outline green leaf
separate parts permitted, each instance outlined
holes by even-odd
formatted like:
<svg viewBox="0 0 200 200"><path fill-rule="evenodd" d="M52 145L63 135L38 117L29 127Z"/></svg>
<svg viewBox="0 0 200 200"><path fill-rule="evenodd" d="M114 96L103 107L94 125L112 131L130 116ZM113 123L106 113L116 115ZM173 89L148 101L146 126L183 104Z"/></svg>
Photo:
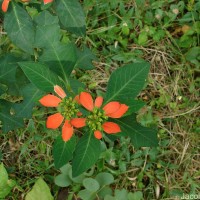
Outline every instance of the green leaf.
<svg viewBox="0 0 200 200"><path fill-rule="evenodd" d="M64 174L59 174L59 175L55 177L55 184L59 186L60 187L66 187L70 185L71 185L72 182L68 175Z"/></svg>
<svg viewBox="0 0 200 200"><path fill-rule="evenodd" d="M128 191L124 189L120 190L116 189L118 190L115 190L115 196L117 200L126 199L127 199L128 192L126 192Z"/></svg>
<svg viewBox="0 0 200 200"><path fill-rule="evenodd" d="M28 84L23 88L22 89L21 93L23 97L23 101L20 103L15 103L13 107L14 111L15 111L15 115L16 117L27 118L31 118L32 114L32 110L35 103L43 94L40 90L33 85L32 84Z"/></svg>
<svg viewBox="0 0 200 200"><path fill-rule="evenodd" d="M83 172L87 170L93 165L94 165L97 160L98 159L101 152L101 147L100 142L99 140L95 138L93 133L89 133L89 134L86 133L79 141L76 147L73 158L72 163L72 173L73 177L75 177L79 175Z"/></svg>
<svg viewBox="0 0 200 200"><path fill-rule="evenodd" d="M83 181L83 185L88 191L92 192L96 192L100 187L99 183L94 179L92 178L85 178Z"/></svg>
<svg viewBox="0 0 200 200"><path fill-rule="evenodd" d="M81 69L88 70L94 69L94 67L92 63L92 60L96 60L96 56L93 54L91 50L85 47L84 47L82 51L78 49L77 50L78 59L75 66Z"/></svg>
<svg viewBox="0 0 200 200"><path fill-rule="evenodd" d="M143 200L143 198L144 200L143 195L141 191L136 191L138 192L130 193L128 195L128 200Z"/></svg>
<svg viewBox="0 0 200 200"><path fill-rule="evenodd" d="M20 48L26 52L30 54L33 54L33 46L35 34L34 31L33 23L31 18L26 11L17 4L12 1L11 3L10 1L10 8L6 14L5 16L4 23L4 27L8 35L11 40L16 46Z"/></svg>
<svg viewBox="0 0 200 200"><path fill-rule="evenodd" d="M25 200L34 200L38 199L47 200L53 200L53 196L51 194L50 190L48 186L42 178L41 178L37 180L34 185L31 191L26 195Z"/></svg>
<svg viewBox="0 0 200 200"><path fill-rule="evenodd" d="M78 196L79 197L83 200L94 200L96 195L93 193L85 189L86 190L83 190L79 191Z"/></svg>
<svg viewBox="0 0 200 200"><path fill-rule="evenodd" d="M61 36L60 31L59 21L57 16L55 16L51 15L48 11L42 11L35 19L36 24L37 22L36 31L35 42L35 46L48 49L48 48L53 46L60 41Z"/></svg>
<svg viewBox="0 0 200 200"><path fill-rule="evenodd" d="M35 86L43 91L50 92L52 92L55 85L61 85L60 81L57 75L55 74L47 68L44 64L32 62L20 62L19 65L27 77Z"/></svg>
<svg viewBox="0 0 200 200"><path fill-rule="evenodd" d="M4 84L8 87L8 90L9 94L14 95L18 95L19 93L19 87L17 85L16 80L17 82L16 78L17 66L18 68L17 62L21 61L23 59L12 56L14 55L8 54L6 55L1 57L0 60L0 82Z"/></svg>
<svg viewBox="0 0 200 200"><path fill-rule="evenodd" d="M200 60L200 47L194 47L190 49L189 50L185 55L186 60L189 61L194 64L198 66L199 66Z"/></svg>
<svg viewBox="0 0 200 200"><path fill-rule="evenodd" d="M105 172L101 172L103 173L99 173L96 177L95 179L97 180L101 187L103 186L112 184L114 182L114 178L112 174Z"/></svg>
<svg viewBox="0 0 200 200"><path fill-rule="evenodd" d="M37 23L36 29L36 33L35 46L43 48L43 52L41 56L39 57L39 61L45 62L50 69L56 73L61 77L69 84L68 81L68 77L72 71L75 65L76 59L77 61L76 49L75 45L71 44L72 43L66 44L62 44L60 41L61 36L59 22L58 17L56 16L51 15L48 11L43 11L35 18L35 22Z"/></svg>
<svg viewBox="0 0 200 200"><path fill-rule="evenodd" d="M120 68L114 71L111 76L108 83L106 95L104 104L114 100L118 100L126 98L135 98L143 87L149 71L150 65L150 64L146 62L142 62L140 63L133 63Z"/></svg>
<svg viewBox="0 0 200 200"><path fill-rule="evenodd" d="M70 31L76 34L81 35L85 35L85 27L86 23L85 22L85 18L84 13L80 4L77 0L69 1L71 0L58 0L54 2L55 4L56 11L62 25Z"/></svg>
<svg viewBox="0 0 200 200"><path fill-rule="evenodd" d="M130 137L133 144L136 148L143 147L149 147L156 146L158 145L157 132L156 130L150 128L144 127L137 123L135 114L132 115L118 119L114 119L110 120L113 121L117 123L120 127L122 131L120 134L121 135L129 136Z"/></svg>
<svg viewBox="0 0 200 200"><path fill-rule="evenodd" d="M56 168L59 168L66 164L69 160L71 160L76 144L76 137L72 137L69 141L65 142L63 140L61 136L58 136L53 146L53 153L54 163Z"/></svg>
<svg viewBox="0 0 200 200"><path fill-rule="evenodd" d="M102 190L99 190L98 195L100 198L101 199L105 199L103 198L107 195L112 195L112 189L110 187L106 186L100 189Z"/></svg>
<svg viewBox="0 0 200 200"><path fill-rule="evenodd" d="M69 76L73 69L75 65L75 63L77 59L76 54L76 50L74 45L69 43L70 44L66 44L56 43L58 44L53 44L46 49L45 49L43 53L39 59L39 61L45 62L49 68L61 77L69 84L68 76Z"/></svg>
<svg viewBox="0 0 200 200"><path fill-rule="evenodd" d="M148 40L148 36L147 32L143 32L139 34L138 40L138 44L141 45L145 45L146 44Z"/></svg>
<svg viewBox="0 0 200 200"><path fill-rule="evenodd" d="M0 120L1 120L3 124L2 129L3 132L7 132L11 130L13 130L20 127L23 127L24 123L22 118L18 117L16 117L13 113L11 116L11 108L12 108L14 104L5 100L0 100Z"/></svg>
<svg viewBox="0 0 200 200"><path fill-rule="evenodd" d="M8 180L8 174L2 162L0 165L0 199L4 199L10 192L12 189L16 184L17 183L13 180Z"/></svg>

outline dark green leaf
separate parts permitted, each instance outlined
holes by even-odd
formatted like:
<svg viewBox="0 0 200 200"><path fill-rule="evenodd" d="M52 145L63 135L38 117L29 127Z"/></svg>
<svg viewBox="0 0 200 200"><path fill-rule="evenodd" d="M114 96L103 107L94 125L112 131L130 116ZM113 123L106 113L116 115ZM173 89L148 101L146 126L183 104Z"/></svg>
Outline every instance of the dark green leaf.
<svg viewBox="0 0 200 200"><path fill-rule="evenodd" d="M11 130L13 130L20 127L23 127L24 123L22 118L18 117L15 116L13 112L11 116L11 109L13 105L14 104L5 100L0 100L0 120L1 120L3 124L2 129L3 132L7 132Z"/></svg>
<svg viewBox="0 0 200 200"><path fill-rule="evenodd" d="M50 48L45 49L42 55L39 59L41 61L46 63L50 69L60 76L61 77L69 84L68 76L69 76L73 69L77 58L76 55L75 46L72 44L65 44L57 43L57 44L50 46L48 47Z"/></svg>
<svg viewBox="0 0 200 200"><path fill-rule="evenodd" d="M80 4L77 0L69 1L71 0L59 0L55 1L55 6L57 14L63 26L73 33L80 35L85 35L85 18L84 13Z"/></svg>
<svg viewBox="0 0 200 200"><path fill-rule="evenodd" d="M59 21L57 16L55 16L51 15L48 11L43 11L35 18L36 24L37 22L36 31L35 42L35 46L48 49L49 48L54 48L52 47L60 41L61 34L60 36L60 27L58 21Z"/></svg>
<svg viewBox="0 0 200 200"><path fill-rule="evenodd" d="M82 51L78 49L77 50L78 59L75 66L81 69L88 70L94 69L94 67L92 63L93 60L96 60L96 56L91 52L91 50L85 47L84 48Z"/></svg>
<svg viewBox="0 0 200 200"><path fill-rule="evenodd" d="M31 18L25 10L26 9L21 8L19 5L12 1L10 4L10 8L6 14L5 16L4 23L4 27L7 32L9 37L14 44L26 52L33 54L33 46L35 34L32 20Z"/></svg>
<svg viewBox="0 0 200 200"><path fill-rule="evenodd" d="M56 168L59 168L66 164L69 160L71 160L76 144L76 139L77 138L73 137L67 142L64 142L61 136L58 136L53 146L53 153L54 163Z"/></svg>
<svg viewBox="0 0 200 200"><path fill-rule="evenodd" d="M141 63L133 63L120 68L114 71L111 76L108 83L106 95L104 104L114 100L119 100L125 98L135 98L143 87L149 71L150 66L149 63L143 62Z"/></svg>
<svg viewBox="0 0 200 200"><path fill-rule="evenodd" d="M23 59L12 56L14 55L9 54L6 55L0 58L0 82L4 84L8 87L8 93L14 95L18 95L19 93L19 89L17 83L16 77L17 67L18 67L17 62L21 61Z"/></svg>
<svg viewBox="0 0 200 200"><path fill-rule="evenodd" d="M94 134L92 133L89 134L85 133L85 134L79 141L76 147L76 150L75 150L72 162L72 174L74 178L90 168L93 164L94 165L97 160L98 159L101 152L101 148L100 141L94 137Z"/></svg>
<svg viewBox="0 0 200 200"><path fill-rule="evenodd" d="M47 68L44 64L32 62L22 62L18 63L21 68L30 81L38 88L42 90L42 91L51 92L53 91L53 87L56 85L61 85L60 81L57 75L55 74Z"/></svg>
<svg viewBox="0 0 200 200"><path fill-rule="evenodd" d="M121 128L122 132L121 131L120 135L128 136L130 137L133 144L136 148L141 147L149 147L156 146L158 145L157 132L156 130L150 128L144 127L137 123L136 118L136 117L134 114L132 115L118 119L113 119L112 121L116 122Z"/></svg>
<svg viewBox="0 0 200 200"><path fill-rule="evenodd" d="M34 106L36 101L40 98L43 93L37 88L33 85L32 84L28 84L22 89L21 93L23 97L23 101L20 103L15 103L13 107L14 111L15 111L15 115L16 117L27 118L31 118L32 114L33 105Z"/></svg>

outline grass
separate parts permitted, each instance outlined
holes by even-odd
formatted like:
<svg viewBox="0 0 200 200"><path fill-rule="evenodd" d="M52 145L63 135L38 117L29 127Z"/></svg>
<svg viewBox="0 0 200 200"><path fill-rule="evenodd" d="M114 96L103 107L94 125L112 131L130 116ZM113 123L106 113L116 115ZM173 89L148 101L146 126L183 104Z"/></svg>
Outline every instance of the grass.
<svg viewBox="0 0 200 200"><path fill-rule="evenodd" d="M200 91L199 66L186 58L187 52L192 48L199 45L199 32L188 36L192 42L189 46L184 39L184 32L178 29L186 24L193 28L197 20L183 22L179 21L188 13L194 10L196 1L188 1L174 20L173 7L179 1L163 2L158 9L155 2L153 7L149 9L149 5L142 6L138 1L117 1L113 3L102 0L98 2L85 0L83 4L87 15L87 36L84 41L96 54L99 60L94 62L96 68L81 75L80 80L84 81L90 90L104 91L111 72L125 63L132 61L148 60L151 64L151 71L149 75L147 87L142 92L138 98L142 99L147 105L138 112L138 120L142 124L148 126L158 126L159 148L146 148L136 149L131 145L129 140L125 139L115 144L109 141L107 149L97 167L95 172L106 171L112 173L115 178L115 183L111 186L113 190L120 189L125 189L132 192L141 191L145 199L171 199L180 198L182 194L200 194L200 121L199 117L200 109ZM25 194L31 189L36 177L43 177L50 187L55 198L66 192L55 185L53 179L58 173L52 165L52 146L53 140L59 132L45 130L44 109L39 112L35 110L32 120L28 121L25 129L20 129L0 136L0 148L3 155L3 160L11 178L17 180L17 185L7 199L24 199ZM164 36L160 35L159 42L151 34L139 36L147 29L155 26L158 30L164 30ZM149 22L146 12L150 17L150 12L159 12L160 8L166 15L165 20ZM77 194L76 184L69 187L74 199L78 199ZM129 19L128 12L123 12L129 10L136 7L136 12L133 18ZM124 23L128 23L129 31L124 30ZM130 24L131 19L135 26ZM64 199L62 196L56 199Z"/></svg>

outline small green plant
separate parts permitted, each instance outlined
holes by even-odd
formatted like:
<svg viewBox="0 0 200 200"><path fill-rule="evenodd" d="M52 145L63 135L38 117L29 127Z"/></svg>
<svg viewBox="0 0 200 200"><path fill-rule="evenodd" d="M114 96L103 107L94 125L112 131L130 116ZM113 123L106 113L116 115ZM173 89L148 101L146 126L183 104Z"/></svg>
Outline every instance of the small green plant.
<svg viewBox="0 0 200 200"><path fill-rule="evenodd" d="M72 174L74 178L87 170L97 161L101 153L101 144L100 140L110 136L111 134L117 136L114 138L130 136L132 142L136 147L147 146L156 146L158 142L156 135L156 130L144 127L137 123L135 112L141 108L140 102L135 99L141 89L143 89L150 67L149 63L145 62L133 63L125 65L114 71L109 79L106 92L99 95L95 93L89 93L86 87L71 74L73 70L82 69L91 69L92 66L89 64L94 57L87 48L81 49L77 47L66 33L61 34L66 30L75 34L83 37L85 33L85 25L84 14L78 1L58 0L46 5L40 4L40 9L37 9L37 2L28 2L31 10L27 9L26 4L10 2L8 10L5 15L4 22L4 27L10 39L16 47L12 50L19 48L17 53L6 52L1 58L1 75L0 79L5 88L4 95L1 100L0 111L1 109L0 118L2 122L3 133L24 126L24 119L31 118L33 106L39 106L38 101L44 106L49 108L46 114L51 113L47 118L46 127L50 129L56 129L62 127L62 137L58 136L53 147L53 155L56 168L60 168L68 162L72 160ZM37 12L32 13L34 5ZM59 27L61 23L64 30ZM76 134L76 130L81 132ZM15 88L11 87L14 83ZM13 94L15 98L11 98Z"/></svg>

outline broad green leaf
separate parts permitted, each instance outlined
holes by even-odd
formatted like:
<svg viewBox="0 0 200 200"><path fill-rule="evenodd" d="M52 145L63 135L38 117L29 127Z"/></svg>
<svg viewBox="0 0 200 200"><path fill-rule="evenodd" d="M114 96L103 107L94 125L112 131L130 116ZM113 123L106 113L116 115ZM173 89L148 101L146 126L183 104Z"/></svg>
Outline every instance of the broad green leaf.
<svg viewBox="0 0 200 200"><path fill-rule="evenodd" d="M122 131L120 134L121 135L128 136L130 137L133 144L136 148L143 147L149 147L156 146L158 145L157 132L156 130L150 128L144 127L137 123L136 118L136 117L134 114L129 116L117 119L113 119L112 121L116 122L120 127Z"/></svg>
<svg viewBox="0 0 200 200"><path fill-rule="evenodd" d="M58 0L54 2L55 4L56 11L62 25L70 31L76 34L81 35L85 35L85 24L86 26L84 13L83 11L80 3L76 0L70 1L72 0Z"/></svg>
<svg viewBox="0 0 200 200"><path fill-rule="evenodd" d="M4 23L4 27L8 35L11 40L16 46L20 48L26 52L30 54L33 54L33 46L35 34L32 20L31 18L25 10L26 9L24 9L14 2L12 1L10 4L10 8L6 14L5 16Z"/></svg>
<svg viewBox="0 0 200 200"><path fill-rule="evenodd" d="M59 20L57 16L51 14L49 11L46 10L42 12L34 18L34 22L35 21L37 25L42 26L49 25L58 24L59 22Z"/></svg>
<svg viewBox="0 0 200 200"><path fill-rule="evenodd" d="M13 112L11 115L11 108L12 108L14 104L5 100L0 100L0 120L1 120L3 124L2 129L3 132L7 132L11 130L13 130L20 127L23 127L24 124L23 119L24 118L16 117Z"/></svg>
<svg viewBox="0 0 200 200"><path fill-rule="evenodd" d="M82 51L77 48L77 54L78 59L75 66L81 69L88 70L94 69L94 67L92 63L92 61L97 59L95 55L93 54L91 50L85 47L84 47Z"/></svg>
<svg viewBox="0 0 200 200"><path fill-rule="evenodd" d="M64 79L65 82L69 83L68 77L72 71L75 65L76 59L77 61L76 49L75 45L71 44L72 43L66 44L62 44L60 41L61 36L60 31L59 21L57 16L55 16L51 15L48 11L43 11L35 18L35 22L37 23L36 29L36 33L35 46L43 48L43 52L41 56L39 57L39 61L46 63L49 68L57 74Z"/></svg>
<svg viewBox="0 0 200 200"><path fill-rule="evenodd" d="M36 27L35 46L47 49L50 48L52 48L55 44L59 42L61 37L60 30L59 21L57 16L55 16L51 15L48 11L43 11L35 18L35 22L37 23Z"/></svg>
<svg viewBox="0 0 200 200"><path fill-rule="evenodd" d="M101 187L103 186L112 184L114 182L114 178L112 174L105 172L101 172L103 173L99 173L96 177L95 179L97 180Z"/></svg>
<svg viewBox="0 0 200 200"><path fill-rule="evenodd" d="M71 160L76 144L76 137L72 137L69 141L65 142L63 140L61 136L58 136L53 146L53 153L54 163L56 168L59 168L66 164L69 160Z"/></svg>
<svg viewBox="0 0 200 200"><path fill-rule="evenodd" d="M10 192L15 185L17 183L13 180L8 180L8 174L2 162L0 165L0 199L4 199Z"/></svg>
<svg viewBox="0 0 200 200"><path fill-rule="evenodd" d="M72 163L72 174L74 178L90 168L93 164L94 165L97 160L98 159L101 152L101 147L100 142L99 140L95 138L93 133L85 133L85 134L79 141L76 147L73 158Z"/></svg>
<svg viewBox="0 0 200 200"><path fill-rule="evenodd" d="M43 91L50 92L52 92L55 85L61 85L60 81L58 77L58 76L48 69L44 64L32 62L20 62L19 65L27 77L36 87Z"/></svg>
<svg viewBox="0 0 200 200"><path fill-rule="evenodd" d="M83 181L83 185L88 191L92 192L96 192L100 187L99 183L94 179L92 178L85 178Z"/></svg>
<svg viewBox="0 0 200 200"><path fill-rule="evenodd" d="M46 63L49 68L57 74L64 79L64 81L68 83L69 84L68 76L69 76L73 69L77 58L76 55L75 46L72 44L65 44L57 43L57 44L50 46L46 49L44 51L39 60Z"/></svg>
<svg viewBox="0 0 200 200"><path fill-rule="evenodd" d="M12 95L18 95L20 90L19 89L17 82L16 76L17 70L17 66L18 68L17 62L21 61L23 59L19 58L18 58L10 54L8 54L6 55L1 57L0 60L0 83L1 83L5 84L8 88L8 93Z"/></svg>
<svg viewBox="0 0 200 200"><path fill-rule="evenodd" d="M133 63L119 68L113 72L109 80L104 104L114 100L118 100L126 98L135 98L143 87L149 71L150 66L148 62L144 62L140 63Z"/></svg>
<svg viewBox="0 0 200 200"><path fill-rule="evenodd" d="M14 111L15 111L15 115L16 117L27 118L31 118L32 114L32 110L35 103L40 98L43 93L44 92L42 92L32 84L28 84L22 89L21 94L23 97L23 101L20 103L15 103L13 107Z"/></svg>
<svg viewBox="0 0 200 200"><path fill-rule="evenodd" d="M41 178L37 180L34 185L31 191L26 195L25 200L35 200L39 199L44 200L52 200L54 199L52 195L51 194L50 190L48 186L42 178Z"/></svg>

